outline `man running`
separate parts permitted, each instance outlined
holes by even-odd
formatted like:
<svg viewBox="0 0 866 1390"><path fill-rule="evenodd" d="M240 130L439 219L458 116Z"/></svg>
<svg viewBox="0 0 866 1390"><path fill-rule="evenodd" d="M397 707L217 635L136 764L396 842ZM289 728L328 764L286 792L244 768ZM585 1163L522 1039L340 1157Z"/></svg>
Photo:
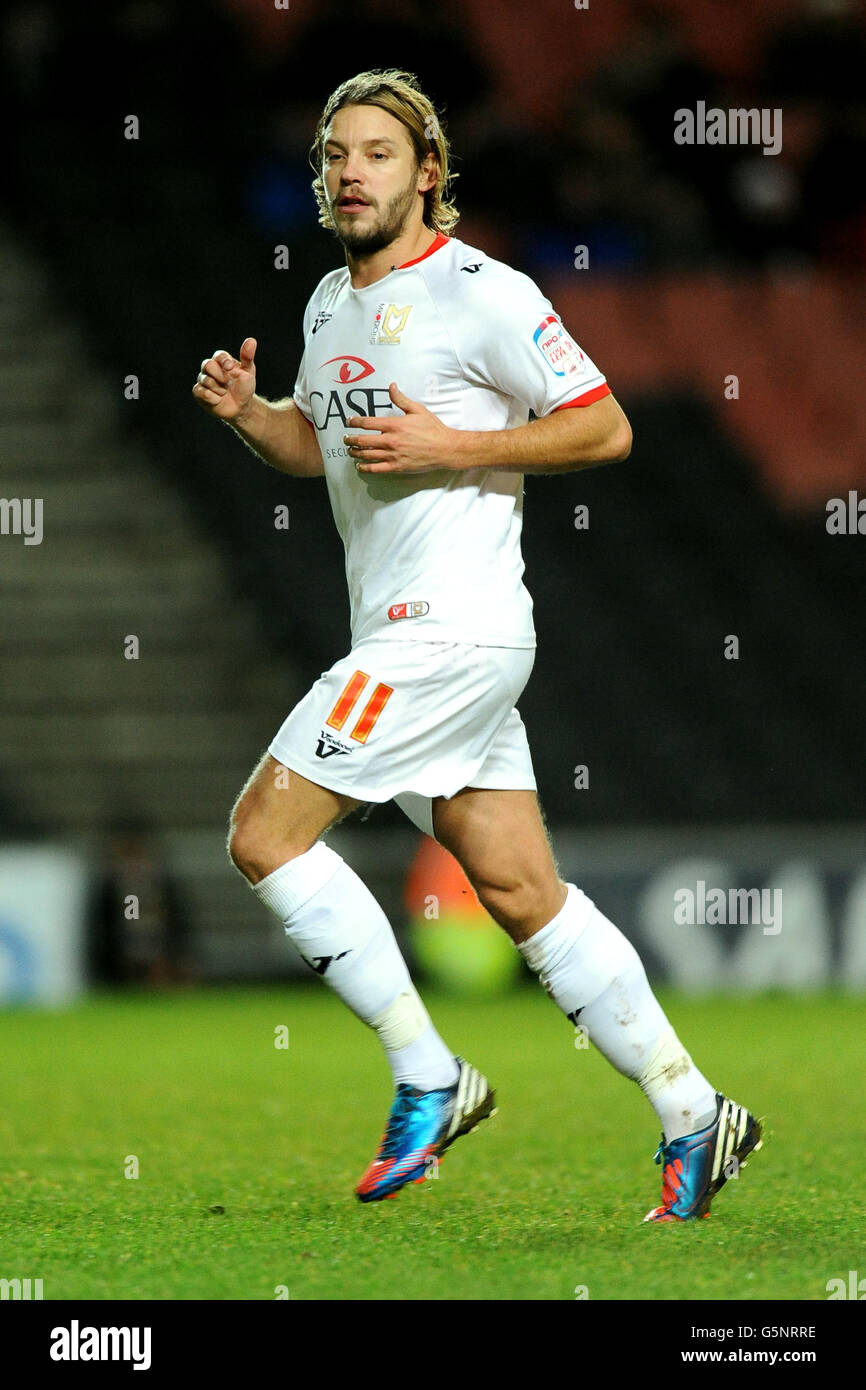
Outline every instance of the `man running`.
<svg viewBox="0 0 866 1390"><path fill-rule="evenodd" d="M232 859L307 962L378 1037L393 1071L396 1095L379 1150L356 1190L365 1203L395 1195L494 1109L489 1081L442 1040L414 987L387 918L363 882L320 836L356 807L394 798L413 823L455 855L488 913L504 928L564 1015L579 1025L613 1066L641 1086L662 1124L663 1200L645 1219L667 1221L699 1218L732 1171L760 1141L759 1121L722 1094L695 1067L652 993L634 947L576 886L559 878L540 811L525 729L515 706L533 668L535 637L520 545L524 474L561 472L628 458L632 429L600 371L569 334L532 280L452 236L458 215L449 197L449 146L433 106L410 73L386 70L360 74L338 87L325 104L311 152L320 222L338 237L346 264L323 278L305 310L303 357L293 397L270 403L255 393L255 338L245 339L238 358L221 349L204 361L192 394L271 466L294 476L324 476L344 549L351 610L352 650L321 677L283 723L234 807L229 845Z"/></svg>

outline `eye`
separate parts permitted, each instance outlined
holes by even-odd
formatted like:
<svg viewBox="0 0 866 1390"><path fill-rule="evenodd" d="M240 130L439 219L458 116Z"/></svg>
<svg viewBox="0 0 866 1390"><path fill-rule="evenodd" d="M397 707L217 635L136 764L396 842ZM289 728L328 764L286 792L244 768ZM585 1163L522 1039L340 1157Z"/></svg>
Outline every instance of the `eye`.
<svg viewBox="0 0 866 1390"><path fill-rule="evenodd" d="M363 359L349 355L341 355L325 362L320 366L332 365L337 363L341 364L334 380L344 384L352 384L363 379L373 373L375 368Z"/></svg>
<svg viewBox="0 0 866 1390"><path fill-rule="evenodd" d="M372 154L372 158L378 160L382 160L387 158L387 153L379 151Z"/></svg>

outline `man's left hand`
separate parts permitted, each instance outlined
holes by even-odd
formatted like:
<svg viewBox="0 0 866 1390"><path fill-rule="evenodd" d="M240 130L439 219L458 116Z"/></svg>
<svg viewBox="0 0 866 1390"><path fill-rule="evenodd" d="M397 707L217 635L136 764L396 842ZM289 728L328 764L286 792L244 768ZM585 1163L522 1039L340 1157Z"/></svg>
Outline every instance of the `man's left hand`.
<svg viewBox="0 0 866 1390"><path fill-rule="evenodd" d="M346 428L378 432L359 435L345 435L344 440L360 474L385 473L411 474L446 469L460 469L458 448L460 431L448 427L423 405L410 399L392 382L389 387L391 402L405 414L398 416L351 417L346 420Z"/></svg>

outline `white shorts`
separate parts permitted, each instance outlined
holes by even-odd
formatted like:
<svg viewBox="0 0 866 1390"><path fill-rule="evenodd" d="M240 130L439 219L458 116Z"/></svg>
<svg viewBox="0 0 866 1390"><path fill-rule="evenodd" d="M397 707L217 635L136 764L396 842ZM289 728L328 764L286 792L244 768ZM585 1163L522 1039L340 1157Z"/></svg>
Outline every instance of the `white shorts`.
<svg viewBox="0 0 866 1390"><path fill-rule="evenodd" d="M363 641L321 676L280 727L268 750L277 761L313 782L365 802L384 802L393 798L413 823L432 837L432 799L438 796L450 797L465 787L535 790L536 784L525 729L515 706L534 665L535 649L488 647L461 643L382 640L371 638Z"/></svg>

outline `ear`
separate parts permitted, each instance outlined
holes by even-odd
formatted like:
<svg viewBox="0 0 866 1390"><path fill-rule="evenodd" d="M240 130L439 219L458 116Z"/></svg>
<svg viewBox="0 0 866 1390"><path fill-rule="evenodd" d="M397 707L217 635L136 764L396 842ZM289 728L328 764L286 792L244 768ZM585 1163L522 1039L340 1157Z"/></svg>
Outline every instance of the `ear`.
<svg viewBox="0 0 866 1390"><path fill-rule="evenodd" d="M431 152L425 156L424 160L420 162L418 188L418 192L426 192L435 187L438 177L439 169L437 157Z"/></svg>

